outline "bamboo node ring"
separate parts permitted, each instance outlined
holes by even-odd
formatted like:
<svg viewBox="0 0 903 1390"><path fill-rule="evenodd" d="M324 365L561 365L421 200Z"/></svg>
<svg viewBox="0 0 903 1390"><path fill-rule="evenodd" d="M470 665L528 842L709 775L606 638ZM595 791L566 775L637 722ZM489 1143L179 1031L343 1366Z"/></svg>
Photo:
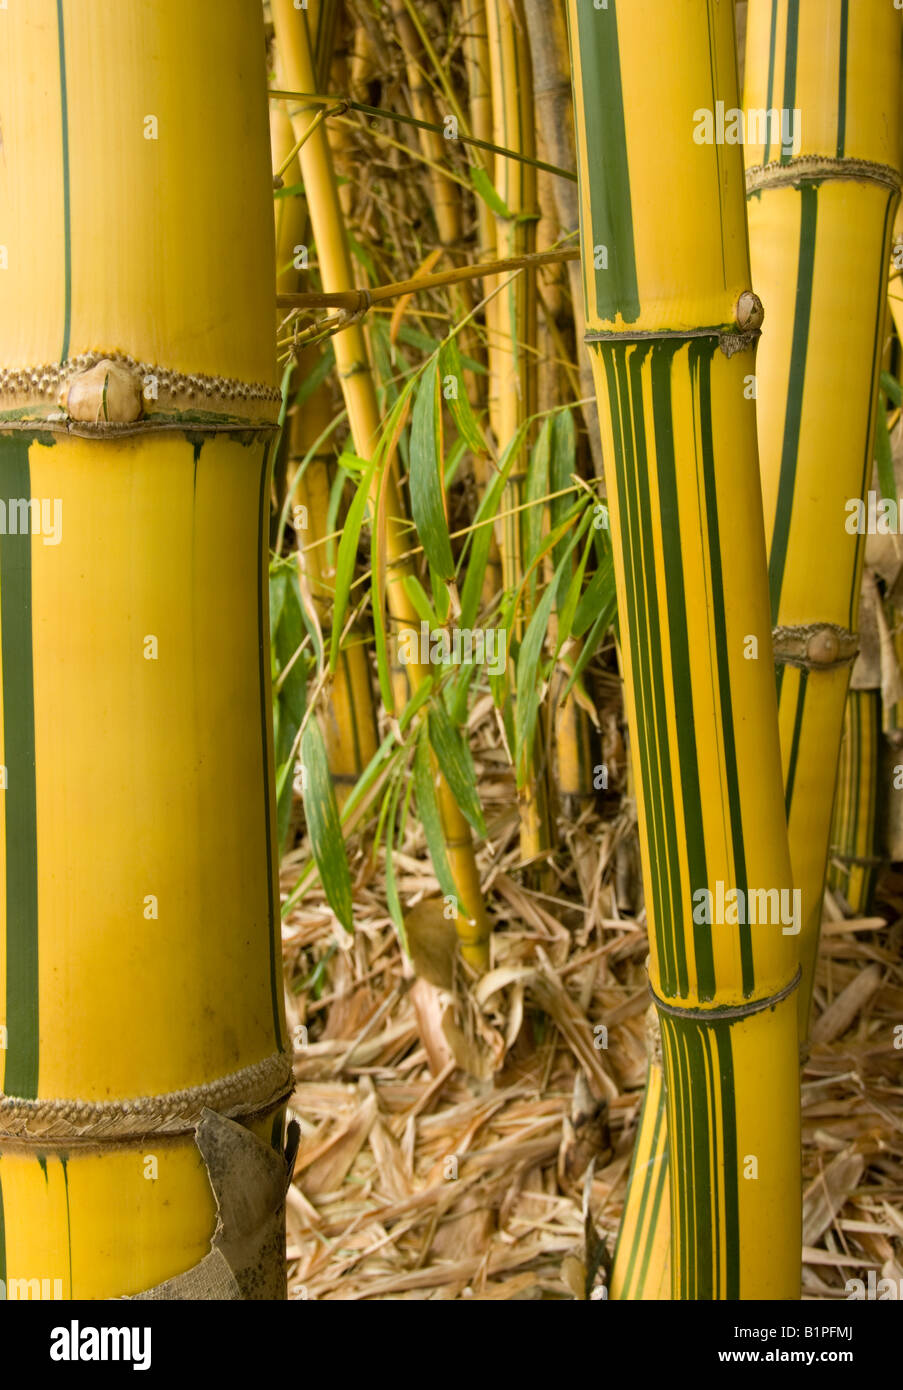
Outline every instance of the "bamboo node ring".
<svg viewBox="0 0 903 1390"><path fill-rule="evenodd" d="M809 670L829 670L853 663L859 651L858 636L834 624L823 623L786 627L776 627L772 634L775 664L786 664Z"/></svg>

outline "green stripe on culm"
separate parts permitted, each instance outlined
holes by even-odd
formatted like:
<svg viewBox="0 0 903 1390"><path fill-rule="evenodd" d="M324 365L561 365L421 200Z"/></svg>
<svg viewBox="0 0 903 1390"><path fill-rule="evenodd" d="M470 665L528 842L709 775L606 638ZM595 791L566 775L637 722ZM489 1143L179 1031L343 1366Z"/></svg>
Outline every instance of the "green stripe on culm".
<svg viewBox="0 0 903 1390"><path fill-rule="evenodd" d="M772 6L769 45L768 79L766 108L771 111L773 104L774 74L775 70L776 48L777 16L778 0L772 0ZM771 121L766 119L765 142L763 156L763 165L768 165L770 155Z"/></svg>
<svg viewBox="0 0 903 1390"><path fill-rule="evenodd" d="M725 1210L723 1243L726 1254L724 1296L725 1300L737 1300L740 1296L740 1278L739 1257L740 1243L739 1220L739 1180L737 1146L735 1083L733 1069L731 1023L724 1021L710 1024L716 1042L721 1087L722 1135L724 1145L721 1169Z"/></svg>
<svg viewBox="0 0 903 1390"><path fill-rule="evenodd" d="M674 1127L672 1151L679 1161L672 1171L672 1223L681 1265L672 1258L672 1268L679 1281L674 1284L674 1295L687 1299L737 1299L739 1295L739 1204L735 1098L730 1023L698 1020L660 1013L663 1049L667 1064L667 1083L674 1097L670 1112ZM716 1094L721 1104L721 1130L718 1134Z"/></svg>
<svg viewBox="0 0 903 1390"><path fill-rule="evenodd" d="M67 361L70 348L72 281L71 266L71 213L67 83L63 10L63 0L57 0L57 15L62 136L63 206L64 220L64 269L65 293L63 333L60 360Z"/></svg>
<svg viewBox="0 0 903 1390"><path fill-rule="evenodd" d="M665 1187L669 1180L669 1169L667 1144L657 1161L658 1174L643 1260L638 1279L639 1288L643 1290L648 1274L648 1270ZM666 1104L663 1090L660 1105L664 1116L666 1110Z"/></svg>
<svg viewBox="0 0 903 1390"><path fill-rule="evenodd" d="M781 593L788 546L796 475L811 313L817 219L817 186L807 184L800 187L800 233L796 301L779 483L769 561L769 583L773 624L777 626Z"/></svg>
<svg viewBox="0 0 903 1390"><path fill-rule="evenodd" d="M683 562L682 557L672 414L672 370L675 354L686 347L679 339L657 344L652 355L652 396L661 516L661 531L668 607L672 675L676 714L676 730L691 899L694 891L708 884L699 780ZM714 998L715 982L711 928L694 924L694 954L699 994L702 1001Z"/></svg>
<svg viewBox="0 0 903 1390"><path fill-rule="evenodd" d="M655 870L665 852L660 811L662 798L659 790L652 787L652 770L657 765L652 751L655 734L654 713L647 700L648 679L644 677L644 662L648 661L648 641L641 639L640 633L646 631L641 608L640 546L644 520L638 513L634 477L636 472L626 365L627 347L623 344L608 346L596 344L593 349L601 354L606 373L614 442L615 491L619 504L626 610L623 616L631 655L639 760L650 864L651 918L661 952L660 970L666 991L673 991L675 978L674 959L670 938L662 929L671 905L663 903L661 877ZM628 485L628 458L631 462L631 477Z"/></svg>
<svg viewBox="0 0 903 1390"><path fill-rule="evenodd" d="M785 63L782 132L786 129L790 129L790 114L795 108L798 52L799 0L788 0ZM793 153L792 146L784 146L782 133L781 163L787 163L791 158Z"/></svg>
<svg viewBox="0 0 903 1390"><path fill-rule="evenodd" d="M37 1097L39 1060L38 927L35 740L32 626L29 438L17 435L0 437L0 494L7 499L25 500L27 521L24 535L0 535L0 653L2 657L3 761L7 770L7 789L1 793L5 815L6 845L6 1018L8 1033L4 1089L7 1095L30 1099ZM11 515L7 517L7 530L13 524Z"/></svg>
<svg viewBox="0 0 903 1390"><path fill-rule="evenodd" d="M799 748L803 724L803 717L807 685L808 672L801 668L797 693L797 700L791 746L785 783L785 818L789 819L792 802Z"/></svg>
<svg viewBox="0 0 903 1390"><path fill-rule="evenodd" d="M258 616L259 650L258 659L265 827L268 905L268 931L272 1017L276 1046L281 1050L284 1044L280 1004L281 960L277 963L275 937L277 917L274 882L273 834L269 770L268 739L270 668L271 661L268 628L268 538L270 463L270 444L266 443L261 468L258 508Z"/></svg>
<svg viewBox="0 0 903 1390"><path fill-rule="evenodd" d="M706 505L712 590L712 602L725 765L734 866L734 885L746 898L747 884L742 808L731 696L731 683L727 636L722 554L718 513L718 495L712 431L711 384L712 358L719 345L716 338L696 339L690 346L690 361L699 394L700 438L703 481ZM748 923L739 923L738 928L744 996L751 995L755 986L751 928Z"/></svg>
<svg viewBox="0 0 903 1390"><path fill-rule="evenodd" d="M587 256L599 245L606 247L609 268L595 270L597 312L603 320L614 321L619 313L626 323L636 322L640 315L626 134L621 82L616 0L609 0L608 9L597 9L587 0L577 5L579 53L583 78L587 168L599 170L599 177L590 178L591 233L592 247L584 249Z"/></svg>
<svg viewBox="0 0 903 1390"><path fill-rule="evenodd" d="M840 0L841 7L840 18L840 31L837 105L838 109L836 158L843 158L845 154L845 134L847 95L847 64L848 40L849 0Z"/></svg>
<svg viewBox="0 0 903 1390"><path fill-rule="evenodd" d="M642 1191L632 1232L632 1242L627 1269L624 1280L624 1292L629 1299L633 1296L634 1273L649 1195L653 1178L653 1164L651 1156L645 1163ZM654 1156L657 1152L664 1114L664 1088L660 1092L649 1155ZM634 1182L639 1180L636 1169L639 1147L635 1144L627 1185L628 1194L632 1193ZM638 1124L638 1136L642 1135L649 1099L649 1073L647 1068L646 1090ZM655 1228L650 1228L647 1235L646 1263L648 1263L648 1246ZM622 1222L621 1233L625 1230Z"/></svg>
<svg viewBox="0 0 903 1390"><path fill-rule="evenodd" d="M648 615L648 635L641 634L651 683L661 798L657 811L661 814L668 852L668 918L659 924L659 932L667 926L672 938L677 968L677 990L679 997L686 998L689 992L686 946L683 930L684 904L680 868L680 835L674 816L667 814L666 809L675 805L669 733L670 713L662 667L654 654L661 652L664 639L660 615L659 586L656 570L653 529L646 525L641 531L644 577L643 584ZM636 474L633 484L642 518L653 518L649 473L654 464L655 438L651 441L652 455L646 437L643 383L646 363L652 360L653 342L647 341L630 347L628 352L636 447Z"/></svg>

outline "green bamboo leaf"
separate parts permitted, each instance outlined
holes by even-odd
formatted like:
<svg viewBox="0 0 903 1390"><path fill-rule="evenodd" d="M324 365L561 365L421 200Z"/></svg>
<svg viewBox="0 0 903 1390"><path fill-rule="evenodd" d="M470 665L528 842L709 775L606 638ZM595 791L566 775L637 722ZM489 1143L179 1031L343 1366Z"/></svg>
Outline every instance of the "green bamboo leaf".
<svg viewBox="0 0 903 1390"><path fill-rule="evenodd" d="M285 595L274 645L279 672L288 671L279 686L278 701L280 717L274 758L281 771L281 779L277 777L277 825L280 846L284 848L290 825L294 791L291 773L295 740L304 718L307 700L307 654L296 655L304 640L305 631L301 601L296 576L286 573Z"/></svg>
<svg viewBox="0 0 903 1390"><path fill-rule="evenodd" d="M423 679L415 692L409 699L399 719L399 729L402 734L411 723L415 715L430 699L434 685L434 678L431 674Z"/></svg>
<svg viewBox="0 0 903 1390"><path fill-rule="evenodd" d="M572 476L576 470L576 436L573 415L570 409L565 409L554 417L551 433L550 466L550 488L554 494L572 486ZM558 527L572 502L568 496L560 496L553 499L551 506L551 524L553 528ZM560 544L554 554L555 565L559 563L563 550Z"/></svg>
<svg viewBox="0 0 903 1390"><path fill-rule="evenodd" d="M423 723L420 729L413 767L413 781L420 821L423 827L427 845L442 895L457 897L457 890L448 861L433 775L430 751L428 725Z"/></svg>
<svg viewBox="0 0 903 1390"><path fill-rule="evenodd" d="M386 712L391 715L395 713L394 692L391 679L391 666L388 645L388 638L382 604L373 603L371 608L374 634L374 640L377 662L378 681L382 700Z"/></svg>
<svg viewBox="0 0 903 1390"><path fill-rule="evenodd" d="M616 603L616 596L613 559L609 553L590 581L578 605L572 628L573 635L582 637L600 611L611 603Z"/></svg>
<svg viewBox="0 0 903 1390"><path fill-rule="evenodd" d="M452 723L443 703L434 703L428 714L429 739L444 776L462 812L476 831L484 837L487 833L476 785L476 774L470 751L465 741Z"/></svg>
<svg viewBox="0 0 903 1390"><path fill-rule="evenodd" d="M579 532L567 544L552 581L547 587L525 631L517 657L515 718L514 723L514 747L518 770L518 784L522 786L529 767L529 759L522 756L531 748L540 701L542 679L539 667L551 612L560 581L579 537Z"/></svg>
<svg viewBox="0 0 903 1390"><path fill-rule="evenodd" d="M446 580L454 576L454 564L443 502L439 412L438 407L438 365L434 359L427 367L420 382L412 414L410 449L410 487L412 518L430 565Z"/></svg>
<svg viewBox="0 0 903 1390"><path fill-rule="evenodd" d="M284 564L278 562L270 569L269 584L269 628L272 641L277 632L284 602L287 583L287 570Z"/></svg>
<svg viewBox="0 0 903 1390"><path fill-rule="evenodd" d="M394 846L396 830L396 818L397 804L403 780L397 779L390 793L390 803L386 826L386 849L385 868L386 896L389 912L399 934L403 949L407 952L407 945L404 924L404 916L397 885L394 864Z"/></svg>
<svg viewBox="0 0 903 1390"><path fill-rule="evenodd" d="M876 458L879 487L883 497L897 501L897 492L895 474L893 463L891 442L887 424L887 416L882 402L879 401L877 416L876 443Z"/></svg>
<svg viewBox="0 0 903 1390"><path fill-rule="evenodd" d="M468 452L468 445L466 439L460 438L454 442L448 453L445 466L444 485L446 492L452 484L460 466Z"/></svg>
<svg viewBox="0 0 903 1390"><path fill-rule="evenodd" d="M514 215L497 192L487 172L479 166L473 165L469 167L469 175L476 193L496 215L506 219L512 220Z"/></svg>
<svg viewBox="0 0 903 1390"><path fill-rule="evenodd" d="M549 473L552 421L547 418L544 422L538 438L530 454L524 491L524 500L526 507L522 515L522 532L524 564L528 566L533 562L541 542L543 522L544 507L540 500L549 493ZM537 575L535 569L529 579L530 609L535 605Z"/></svg>
<svg viewBox="0 0 903 1390"><path fill-rule="evenodd" d="M408 575L403 578L402 583L403 588L418 616L430 626L431 630L441 626L441 622L433 607L430 603L427 595L416 576Z"/></svg>
<svg viewBox="0 0 903 1390"><path fill-rule="evenodd" d="M375 464L371 463L356 490L349 509L339 545L336 567L334 607L333 611L330 656L330 672L335 671L356 560L358 544Z"/></svg>
<svg viewBox="0 0 903 1390"><path fill-rule="evenodd" d="M617 625L617 612L615 599L613 594L610 603L599 612L584 643L567 684L560 697L560 703L563 704L569 695L574 685L581 676L586 667L601 645L609 628Z"/></svg>
<svg viewBox="0 0 903 1390"><path fill-rule="evenodd" d="M592 546L592 535L587 537L582 558L570 581L564 602L560 604L558 619L557 649L559 653L570 637L583 583L585 572Z"/></svg>
<svg viewBox="0 0 903 1390"><path fill-rule="evenodd" d="M895 407L900 407L903 402L903 389L898 381L888 371L882 371L880 379L881 388L888 396Z"/></svg>
<svg viewBox="0 0 903 1390"><path fill-rule="evenodd" d="M464 369L456 339L452 337L443 344L440 354L440 369L443 387L443 394L459 432L472 452L479 454L487 454L491 451L474 414L465 388Z"/></svg>
<svg viewBox="0 0 903 1390"><path fill-rule="evenodd" d="M461 589L461 607L460 626L472 628L480 605L483 584L493 533L492 520L498 512L508 477L517 458L528 428L528 421L520 425L501 458L498 472L484 494L476 513L473 528L467 542L466 551L467 564L464 582Z"/></svg>
<svg viewBox="0 0 903 1390"><path fill-rule="evenodd" d="M301 759L305 774L304 807L313 854L327 899L344 929L349 932L353 931L353 908L350 872L333 785L321 732L316 719L310 717L301 740Z"/></svg>

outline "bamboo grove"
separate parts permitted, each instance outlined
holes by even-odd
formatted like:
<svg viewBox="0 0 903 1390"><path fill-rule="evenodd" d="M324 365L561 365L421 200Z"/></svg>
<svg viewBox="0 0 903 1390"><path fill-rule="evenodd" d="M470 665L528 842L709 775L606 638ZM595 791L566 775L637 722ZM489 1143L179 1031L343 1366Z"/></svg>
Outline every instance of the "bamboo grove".
<svg viewBox="0 0 903 1390"><path fill-rule="evenodd" d="M584 951L614 997L634 984L616 949L623 922L642 924L644 1016L630 1010L641 1079L600 1017L583 1018L577 1048L600 1115L618 1093L619 1237L599 1276L611 1300L798 1300L801 1288L801 1071L809 1046L826 884L849 919L868 916L886 864L903 860L903 814L894 809L903 740L903 585L895 535L868 520L903 494L901 134L901 12L888 0L463 0L143 0L35 0L0 10L0 1286L60 1276L65 1299L272 1299L285 1297L284 1201L299 1129L287 1120L293 1065L308 1039L283 988L280 928L296 911L328 912L335 935L326 955L301 950L315 997L333 953L352 950L364 896L393 928L436 1086L455 1067L485 1088L556 1029L574 1029ZM570 940L571 1004L555 1013L542 975L554 941ZM512 913L534 934L527 958L509 948Z"/></svg>

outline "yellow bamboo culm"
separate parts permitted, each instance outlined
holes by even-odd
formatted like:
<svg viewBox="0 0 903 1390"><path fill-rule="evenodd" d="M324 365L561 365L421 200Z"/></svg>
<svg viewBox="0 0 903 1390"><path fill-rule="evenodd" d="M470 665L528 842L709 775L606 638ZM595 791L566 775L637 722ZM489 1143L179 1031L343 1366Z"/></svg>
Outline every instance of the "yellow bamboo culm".
<svg viewBox="0 0 903 1390"><path fill-rule="evenodd" d="M588 327L600 412L650 943L650 981L661 1027L669 1149L672 1297L676 1299L798 1299L801 1236L800 1107L796 1022L799 970L794 937L784 930L792 885L783 803L776 698L769 660L770 618L753 400L743 390L752 371L761 306L750 289L741 150L694 138L694 119L703 91L716 109L738 106L733 7L718 0L633 0L598 8L589 0L568 0L578 139L582 244ZM750 637L766 659L750 660Z"/></svg>
<svg viewBox="0 0 903 1390"><path fill-rule="evenodd" d="M146 0L31 0L0 15L1 199L8 266L0 278L0 492L33 500L56 534L34 525L0 536L0 679L3 782L0 829L0 1280L50 1280L64 1299L106 1299L164 1288L165 1297L284 1297L282 1127L291 1071L282 1004L266 589L270 451L280 402L273 339L273 224L268 152L264 31L259 7L236 0ZM237 1253L236 1239L256 1250L257 1282Z"/></svg>
<svg viewBox="0 0 903 1390"><path fill-rule="evenodd" d="M536 280L533 273L523 272L503 281L486 283L489 294L502 285L487 307L488 348L490 380L489 413L491 427L500 452L513 441L521 425L536 412L537 366L536 354L537 320ZM522 0L487 0L487 14L494 143L532 158L536 157L530 52ZM536 169L530 164L496 155L494 183L508 215L496 214L496 243L499 259L535 253L538 214ZM546 766L540 765L538 735L532 747L513 750L518 770L521 856L526 863L547 852L551 844ZM522 460L514 462L503 497L504 518L497 529L504 590L513 593L523 577L521 517L527 453L527 440L522 446ZM527 616L521 607L514 625L515 638L521 638Z"/></svg>
<svg viewBox="0 0 903 1390"><path fill-rule="evenodd" d="M886 318L887 270L900 183L900 11L880 0L826 6L807 0L749 0L744 109L764 115L770 109L784 107L784 120L749 120L745 150L750 248L754 287L766 309L756 367L757 423L765 517L787 817L794 882L802 902L800 1032L806 1038L818 944L833 798L850 669L857 650L858 609L864 537L847 527L850 499L862 498L872 481L875 405Z"/></svg>
<svg viewBox="0 0 903 1390"><path fill-rule="evenodd" d="M323 289L328 292L354 288L353 268L326 135L321 124L304 142L299 155ZM449 865L461 898L457 926L463 957L480 970L488 966L490 926L483 899L470 828L442 774L437 772L437 794ZM361 325L354 323L337 333L333 342L355 450L362 458L370 458L380 432L380 414L367 344ZM403 587L402 580L413 572L409 557L410 537L403 524L404 506L390 460L383 483L382 500L386 521L386 598L395 638L403 629L418 632L420 620ZM271 0L282 73L290 91L314 92L315 75L311 47L304 11L295 10L291 0ZM396 702L400 709L429 672L422 665L398 663L393 672ZM307 131L317 109L294 104L288 108L297 139ZM374 511L380 506L380 497L373 495Z"/></svg>

